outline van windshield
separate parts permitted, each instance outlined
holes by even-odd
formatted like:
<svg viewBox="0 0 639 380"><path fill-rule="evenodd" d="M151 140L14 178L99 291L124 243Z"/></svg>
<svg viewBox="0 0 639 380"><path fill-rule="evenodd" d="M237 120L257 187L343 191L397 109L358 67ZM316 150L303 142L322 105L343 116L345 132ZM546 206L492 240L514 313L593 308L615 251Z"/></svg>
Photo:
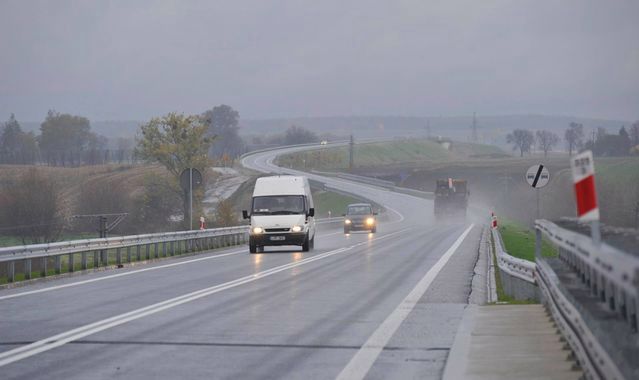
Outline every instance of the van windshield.
<svg viewBox="0 0 639 380"><path fill-rule="evenodd" d="M253 200L252 215L278 215L301 214L305 214L305 206L304 197L300 195L285 195L281 196L262 196L254 197Z"/></svg>

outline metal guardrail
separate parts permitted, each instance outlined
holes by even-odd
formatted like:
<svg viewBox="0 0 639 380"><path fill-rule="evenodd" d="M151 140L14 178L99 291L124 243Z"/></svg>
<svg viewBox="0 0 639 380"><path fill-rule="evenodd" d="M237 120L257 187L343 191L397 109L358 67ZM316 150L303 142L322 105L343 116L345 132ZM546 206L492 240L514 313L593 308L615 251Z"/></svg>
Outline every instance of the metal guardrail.
<svg viewBox="0 0 639 380"><path fill-rule="evenodd" d="M535 274L536 264L530 261L517 258L508 254L504 248L502 239L497 229L491 228L491 231L495 246L495 251L499 268L512 276L516 277L525 281L535 284Z"/></svg>
<svg viewBox="0 0 639 380"><path fill-rule="evenodd" d="M537 220L535 224L539 239L544 235L559 248L559 257L574 270L583 283L587 284L593 293L597 295L602 302L606 302L610 310L618 312L631 326L635 332L639 329L637 318L637 309L639 302L639 258L629 254L603 243L598 246L587 236L561 228L553 223L545 220Z"/></svg>
<svg viewBox="0 0 639 380"><path fill-rule="evenodd" d="M184 231L80 240L0 248L0 263L6 263L8 282L14 282L16 272L16 263L23 263L23 271L25 279L31 279L32 260L41 260L40 268L41 276L47 276L47 265L50 258L54 258L54 268L56 273L62 273L62 256L69 256L66 264L69 272L73 272L75 268L75 255L80 254L80 268L84 270L88 269L88 255L93 254L93 268L109 265L109 251L115 250L115 265L121 265L126 262L132 262L134 253L137 260L148 259L152 258L151 250L153 246L153 258L172 256L178 253L190 252L244 243L247 239L248 233L248 226L236 226L203 230ZM142 247L145 251L143 256Z"/></svg>
<svg viewBox="0 0 639 380"><path fill-rule="evenodd" d="M601 345L586 323L578 310L563 293L560 288L560 281L547 263L541 260L537 268L536 275L538 283L550 312L560 332L569 344L582 368L586 379L625 379L612 359Z"/></svg>
<svg viewBox="0 0 639 380"><path fill-rule="evenodd" d="M25 279L31 279L32 260L40 260L40 270L41 276L46 276L49 259L53 258L56 275L61 273L63 265L62 256L69 256L66 262L67 272L73 272L76 268L75 255L80 255L80 267L82 271L89 268L88 256L93 256L93 268L110 265L108 252L115 250L115 256L113 264L118 265L132 262L134 257L138 261L145 259L173 256L177 253L198 251L245 243L248 235L248 226L229 227L200 230L184 231L78 240L41 244L17 246L0 248L0 264L6 264L6 271L9 283L15 281L17 263L23 263L22 269ZM342 217L327 218L317 219L316 224L329 224L343 221Z"/></svg>
<svg viewBox="0 0 639 380"><path fill-rule="evenodd" d="M615 312L619 318L627 323L628 328L623 339L630 341L638 338L637 333L639 326L637 319L637 313L639 301L639 258L619 250L604 243L596 244L587 236L562 228L551 222L544 220L535 221L537 245L544 236L558 248L559 258L576 276L584 284L590 288L591 294L596 296L600 302L604 303L609 312ZM620 361L618 353L611 353L603 347L580 311L581 305L568 292L545 258L538 258L537 263L536 278L546 302L558 327L572 348L584 371L587 379L626 379L612 355ZM614 344L621 344L624 342L617 342L613 340Z"/></svg>

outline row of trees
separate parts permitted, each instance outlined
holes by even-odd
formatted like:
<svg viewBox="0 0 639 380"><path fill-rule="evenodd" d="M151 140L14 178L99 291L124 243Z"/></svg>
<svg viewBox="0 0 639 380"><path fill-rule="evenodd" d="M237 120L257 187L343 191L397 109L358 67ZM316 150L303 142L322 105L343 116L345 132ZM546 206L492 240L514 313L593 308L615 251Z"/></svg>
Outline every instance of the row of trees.
<svg viewBox="0 0 639 380"><path fill-rule="evenodd" d="M508 143L513 145L513 150L519 150L521 158L526 153L530 153L533 147L537 144L540 150L544 152L545 158L549 152L559 143L559 136L554 132L545 130L537 131L535 135L531 130L520 129L516 129L506 137Z"/></svg>
<svg viewBox="0 0 639 380"><path fill-rule="evenodd" d="M594 133L589 140L585 141L584 127L581 123L571 122L564 134L564 139L569 155L579 150L584 148L593 150L594 154L600 156L614 156L639 155L639 122L634 123L630 128L630 131L626 130L625 126L622 126L617 134L610 134L603 128L598 128L596 133ZM559 144L560 140L559 136L554 132L546 130L540 130L535 133L529 130L523 129L517 129L506 136L507 143L512 144L514 150L518 150L523 158L524 153L530 153L536 144L539 150L543 151L545 156Z"/></svg>
<svg viewBox="0 0 639 380"><path fill-rule="evenodd" d="M73 166L103 164L113 162L133 162L136 158L133 154L133 139L118 138L113 146L109 147L109 140L105 137L92 132L90 122L86 117L61 113L51 110L41 124L39 135L23 131L14 114L0 128L0 164L26 164L45 163L51 166ZM245 152L245 145L239 134L239 113L230 106L220 105L206 111L201 115L190 116L197 119L205 130L205 135L211 139L216 138L209 151L210 156L217 159L233 159Z"/></svg>
<svg viewBox="0 0 639 380"><path fill-rule="evenodd" d="M0 128L0 164L28 164L45 163L51 166L73 166L102 164L112 162L131 162L135 159L132 154L133 143L131 139L119 138L115 141L115 148L110 148L108 139L91 131L90 123L87 118L61 113L50 110L40 128L40 135L23 131L14 114Z"/></svg>

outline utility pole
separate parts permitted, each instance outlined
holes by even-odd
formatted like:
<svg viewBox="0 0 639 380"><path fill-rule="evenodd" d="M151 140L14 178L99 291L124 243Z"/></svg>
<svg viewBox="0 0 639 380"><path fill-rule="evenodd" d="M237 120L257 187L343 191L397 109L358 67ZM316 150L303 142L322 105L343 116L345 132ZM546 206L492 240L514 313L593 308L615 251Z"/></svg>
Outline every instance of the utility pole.
<svg viewBox="0 0 639 380"><path fill-rule="evenodd" d="M351 133L350 137L349 148L349 171L352 171L354 167L354 144L355 146L354 137Z"/></svg>

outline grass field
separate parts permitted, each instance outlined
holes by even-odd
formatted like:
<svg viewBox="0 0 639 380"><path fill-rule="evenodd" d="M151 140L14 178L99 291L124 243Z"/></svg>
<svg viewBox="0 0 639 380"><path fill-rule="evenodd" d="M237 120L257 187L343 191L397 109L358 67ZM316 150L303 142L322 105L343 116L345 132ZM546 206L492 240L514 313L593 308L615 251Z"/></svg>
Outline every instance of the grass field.
<svg viewBox="0 0 639 380"><path fill-rule="evenodd" d="M319 218L323 218L328 217L328 212L330 211L333 218L341 215L345 212L347 204L363 202L353 197L352 197L332 192L323 191L319 191L313 192L313 198L316 210L316 216Z"/></svg>
<svg viewBox="0 0 639 380"><path fill-rule="evenodd" d="M523 225L511 220L506 220L501 222L501 225L499 231L502 237L506 251L512 256L530 261L535 261L535 234L533 230L528 228ZM556 256L556 250L551 244L544 240L542 244L542 256L547 257L552 257Z"/></svg>
<svg viewBox="0 0 639 380"><path fill-rule="evenodd" d="M401 140L378 143L355 145L354 160L356 167L372 167L412 163L443 162L467 158L505 156L504 151L494 146L453 142L451 151L445 148L437 142L425 139L419 140ZM348 147L343 146L333 148L329 147L322 150L295 153L282 156L278 158L279 164L284 166L305 169L335 170L344 169L349 166L349 158Z"/></svg>
<svg viewBox="0 0 639 380"><path fill-rule="evenodd" d="M57 241L65 241L86 239L97 238L99 237L97 232L95 233L86 233L66 234L61 236ZM23 245L22 239L18 237L12 236L8 236L0 236L0 247L7 247L12 246Z"/></svg>

